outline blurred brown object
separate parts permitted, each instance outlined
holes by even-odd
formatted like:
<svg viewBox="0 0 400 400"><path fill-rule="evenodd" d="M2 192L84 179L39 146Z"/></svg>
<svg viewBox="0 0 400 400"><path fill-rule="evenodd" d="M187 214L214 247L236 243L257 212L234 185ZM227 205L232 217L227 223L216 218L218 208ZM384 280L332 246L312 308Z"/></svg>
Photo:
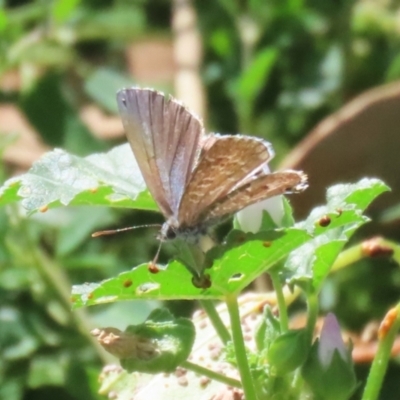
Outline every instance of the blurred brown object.
<svg viewBox="0 0 400 400"><path fill-rule="evenodd" d="M41 140L38 134L30 124L22 113L15 105L5 103L0 105L0 135L15 134L17 135L17 140L6 148L2 158L6 162L11 164L22 170L28 169L32 164L36 160L45 152L49 150L49 149Z"/></svg>
<svg viewBox="0 0 400 400"><path fill-rule="evenodd" d="M18 70L9 70L1 75L0 78L0 90L6 92L10 92L20 90L21 86L21 79L20 74Z"/></svg>
<svg viewBox="0 0 400 400"><path fill-rule="evenodd" d="M337 183L354 183L364 177L373 177L380 178L391 187L392 193L381 195L368 210L368 215L378 215L388 208L400 202L400 83L396 82L373 89L361 95L321 122L310 133L286 158L280 167L304 170L308 174L310 186L303 194L291 197L291 201L298 217L304 218L314 206L325 203L326 188Z"/></svg>
<svg viewBox="0 0 400 400"><path fill-rule="evenodd" d="M121 120L119 116L109 115L105 113L97 106L93 104L89 104L82 107L79 113L81 119L93 135L101 139L107 140L111 139L120 138L124 136L124 132Z"/></svg>
<svg viewBox="0 0 400 400"><path fill-rule="evenodd" d="M197 14L191 0L174 0L172 12L172 27L174 34L174 60L176 67L174 79L175 91L175 96L180 100L191 110L204 119L206 118L205 93L200 73L203 57L203 53L201 37L197 24Z"/></svg>
<svg viewBox="0 0 400 400"><path fill-rule="evenodd" d="M146 38L133 43L127 48L126 53L128 64L128 68L130 75L134 77L135 81L142 82L151 85L156 85L169 84L173 82L175 67L173 52L173 48L172 39L156 38L152 38Z"/></svg>

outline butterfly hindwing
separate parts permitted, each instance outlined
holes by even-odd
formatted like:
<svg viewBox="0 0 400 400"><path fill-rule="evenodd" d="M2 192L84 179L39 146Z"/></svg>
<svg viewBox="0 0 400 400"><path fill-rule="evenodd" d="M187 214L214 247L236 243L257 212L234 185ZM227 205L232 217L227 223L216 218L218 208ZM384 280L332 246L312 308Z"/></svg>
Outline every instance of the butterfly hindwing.
<svg viewBox="0 0 400 400"><path fill-rule="evenodd" d="M201 217L206 225L212 224L233 214L250 205L275 196L287 193L293 193L302 191L306 188L307 176L301 172L297 171L288 170L286 171L270 173L266 174L262 173L233 190L226 196L220 200L214 203L205 211Z"/></svg>
<svg viewBox="0 0 400 400"><path fill-rule="evenodd" d="M216 202L224 197L242 182L258 172L273 156L273 151L268 143L260 139L247 136L220 136L216 135L206 142L211 145L201 153L200 159L185 190L179 207L178 220L182 226L192 226L202 222L201 217L206 209Z"/></svg>

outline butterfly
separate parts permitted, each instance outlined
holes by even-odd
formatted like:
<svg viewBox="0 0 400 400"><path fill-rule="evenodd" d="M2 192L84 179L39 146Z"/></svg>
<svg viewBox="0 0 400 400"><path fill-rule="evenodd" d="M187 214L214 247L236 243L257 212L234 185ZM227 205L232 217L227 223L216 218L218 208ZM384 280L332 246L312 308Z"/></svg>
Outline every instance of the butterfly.
<svg viewBox="0 0 400 400"><path fill-rule="evenodd" d="M162 241L178 237L193 241L199 234L206 233L209 228L248 206L271 197L285 193L302 192L307 186L307 177L303 172L288 170L279 172L265 173L265 167L274 155L271 144L259 138L243 135L232 135L206 134L201 120L178 101L154 90L133 87L120 90L117 94L117 101L125 132L148 189L153 197L166 220L161 229L159 237Z"/></svg>

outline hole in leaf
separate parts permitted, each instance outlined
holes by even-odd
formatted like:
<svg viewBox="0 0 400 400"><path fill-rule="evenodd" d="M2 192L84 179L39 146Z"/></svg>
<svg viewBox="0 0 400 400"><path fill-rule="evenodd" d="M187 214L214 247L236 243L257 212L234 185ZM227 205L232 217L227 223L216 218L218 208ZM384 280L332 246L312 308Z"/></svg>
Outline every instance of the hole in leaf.
<svg viewBox="0 0 400 400"><path fill-rule="evenodd" d="M129 198L125 195L114 193L109 195L105 198L111 202L118 202L123 201Z"/></svg>
<svg viewBox="0 0 400 400"><path fill-rule="evenodd" d="M232 275L230 279L229 278L229 282L233 281L237 281L241 280L244 276L245 275L241 273L237 273L233 275Z"/></svg>
<svg viewBox="0 0 400 400"><path fill-rule="evenodd" d="M153 283L149 282L141 285L136 289L136 294L140 295L142 294L146 294L152 291L157 290L158 290L160 286L158 283Z"/></svg>

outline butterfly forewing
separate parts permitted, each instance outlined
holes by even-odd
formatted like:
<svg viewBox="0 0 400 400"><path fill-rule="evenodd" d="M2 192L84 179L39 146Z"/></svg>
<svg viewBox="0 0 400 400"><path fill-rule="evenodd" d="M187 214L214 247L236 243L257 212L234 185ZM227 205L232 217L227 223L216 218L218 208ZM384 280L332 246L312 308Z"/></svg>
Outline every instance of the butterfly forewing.
<svg viewBox="0 0 400 400"><path fill-rule="evenodd" d="M236 188L225 197L211 205L201 216L206 224L211 224L231 215L252 204L256 203L274 196L283 194L303 191L307 186L307 176L300 171L286 171L264 174L260 174L253 179Z"/></svg>
<svg viewBox="0 0 400 400"><path fill-rule="evenodd" d="M273 155L273 151L267 142L261 140L256 138L245 136L216 136L205 143L211 144L206 150L202 150L200 159L184 192L179 208L178 219L181 226L193 226L202 222L201 218L207 208L224 197L242 182L248 179L259 171Z"/></svg>
<svg viewBox="0 0 400 400"><path fill-rule="evenodd" d="M167 99L163 94L149 89L130 88L119 91L117 95L118 105L127 137L148 188L163 213L167 217L176 214L184 190L193 169L199 149L199 143L204 130L201 121L178 102L171 98Z"/></svg>

